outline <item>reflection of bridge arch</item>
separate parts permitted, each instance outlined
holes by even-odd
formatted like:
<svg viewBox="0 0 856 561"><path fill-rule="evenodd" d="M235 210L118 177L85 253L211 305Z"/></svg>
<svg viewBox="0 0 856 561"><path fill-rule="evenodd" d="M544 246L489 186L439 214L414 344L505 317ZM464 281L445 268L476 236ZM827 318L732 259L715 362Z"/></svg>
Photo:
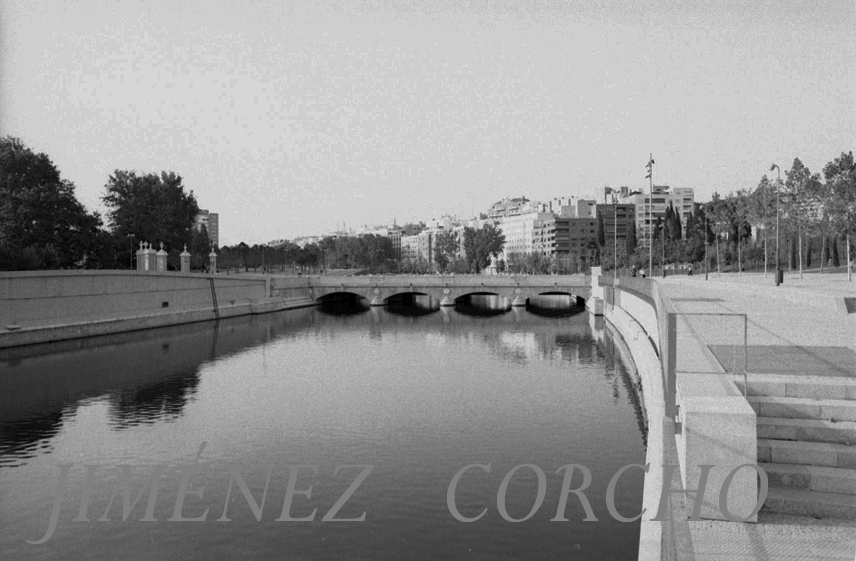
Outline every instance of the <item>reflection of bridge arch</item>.
<svg viewBox="0 0 856 561"><path fill-rule="evenodd" d="M564 291L550 290L552 291L541 292L536 295L539 296L569 296L573 305L577 307L585 307L586 299L578 294L568 291ZM527 298L527 303L529 303L529 298Z"/></svg>

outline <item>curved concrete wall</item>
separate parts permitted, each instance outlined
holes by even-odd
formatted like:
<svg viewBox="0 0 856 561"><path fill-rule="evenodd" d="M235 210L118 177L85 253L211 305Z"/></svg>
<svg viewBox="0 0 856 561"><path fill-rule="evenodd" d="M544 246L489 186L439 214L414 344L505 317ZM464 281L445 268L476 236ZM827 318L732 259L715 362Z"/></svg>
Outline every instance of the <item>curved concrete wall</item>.
<svg viewBox="0 0 856 561"><path fill-rule="evenodd" d="M647 364L648 377L643 379L654 392L645 391L645 406L649 408L649 397L661 395L652 405L663 414L662 456L659 462L649 457L652 465L679 465L682 489L698 489L702 465L715 466L710 470L701 507L701 518L718 520L729 519L720 511L718 498L727 475L739 466L756 463L757 443L754 412L731 380L716 372L678 372L676 366L678 353L692 353L705 346L705 341L687 339L691 334L679 337L677 326L686 319L678 313L656 283L650 280L620 279L617 285L606 290L606 316L627 341L638 367ZM742 469L734 476L728 488L728 506L732 515L757 522L757 514L751 515L758 495L757 473L750 469ZM664 526L662 545L663 558L669 558L669 550L679 551L681 538L674 526ZM664 485L675 485L649 473L646 477L645 496L648 500L649 485L662 489ZM648 445L656 442L654 412L649 410L652 419ZM667 533L671 528L673 535L667 540Z"/></svg>

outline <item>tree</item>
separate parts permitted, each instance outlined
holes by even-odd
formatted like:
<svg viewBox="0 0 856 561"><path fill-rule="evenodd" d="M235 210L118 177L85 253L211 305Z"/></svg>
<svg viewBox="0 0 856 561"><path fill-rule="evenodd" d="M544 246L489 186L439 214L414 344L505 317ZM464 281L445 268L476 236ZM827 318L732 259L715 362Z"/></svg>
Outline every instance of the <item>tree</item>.
<svg viewBox="0 0 856 561"><path fill-rule="evenodd" d="M637 237L635 221L630 221L628 227L626 239L625 243L628 256L632 256L635 252L637 247Z"/></svg>
<svg viewBox="0 0 856 561"><path fill-rule="evenodd" d="M441 272L446 271L450 264L458 254L459 242L457 233L452 231L439 232L435 237L434 242L434 261L437 267Z"/></svg>
<svg viewBox="0 0 856 561"><path fill-rule="evenodd" d="M182 178L172 173L138 175L133 171L116 170L105 186L106 194L102 196L102 200L109 210L108 214L113 235L122 240L129 234L133 234L137 240L145 241L155 246L162 242L169 249L181 248L185 244L192 243L191 234L199 208L193 191L186 193L182 184Z"/></svg>
<svg viewBox="0 0 856 561"><path fill-rule="evenodd" d="M856 165L852 152L846 153L842 152L841 156L830 162L825 166L823 172L828 194L826 204L830 222L830 229L838 235L845 236L848 258L848 279L852 280L850 269L850 255L851 237L856 230ZM837 242L834 249L837 257Z"/></svg>
<svg viewBox="0 0 856 561"><path fill-rule="evenodd" d="M747 222L758 229L763 229L764 239L764 250L765 272L769 257L769 250L768 246L770 242L769 233L775 227L776 207L776 188L774 183L770 181L768 177L764 175L757 186L748 196L746 203L746 211L745 218Z"/></svg>
<svg viewBox="0 0 856 561"><path fill-rule="evenodd" d="M188 250L191 255L191 268L198 269L205 268L209 261L209 254L212 248L210 240L208 236L207 227L203 224L199 230L193 229L191 236L191 242L188 247ZM221 260L220 266L226 266Z"/></svg>
<svg viewBox="0 0 856 561"><path fill-rule="evenodd" d="M596 240L599 247L603 248L606 242L605 239L605 226L604 222L603 213L597 213L597 219Z"/></svg>
<svg viewBox="0 0 856 561"><path fill-rule="evenodd" d="M104 244L100 235L101 217L96 213L89 213L76 197L74 184L61 178L59 171L45 153L36 154L17 138L7 137L0 140L0 269L92 267L98 265L97 249Z"/></svg>
<svg viewBox="0 0 856 561"><path fill-rule="evenodd" d="M786 212L791 234L796 236L798 247L798 259L800 274L802 276L802 256L803 246L802 239L807 230L811 230L814 221L814 217L811 212L814 195L818 190L814 185L820 181L817 174L812 175L809 169L803 165L799 158L795 158L790 170L786 172L785 195Z"/></svg>
<svg viewBox="0 0 856 561"><path fill-rule="evenodd" d="M464 227L464 236L463 240L464 252L471 271L475 273L478 273L489 265L492 257L496 259L503 250L505 243L505 237L499 229L490 224L485 224L483 228L477 230L469 227Z"/></svg>

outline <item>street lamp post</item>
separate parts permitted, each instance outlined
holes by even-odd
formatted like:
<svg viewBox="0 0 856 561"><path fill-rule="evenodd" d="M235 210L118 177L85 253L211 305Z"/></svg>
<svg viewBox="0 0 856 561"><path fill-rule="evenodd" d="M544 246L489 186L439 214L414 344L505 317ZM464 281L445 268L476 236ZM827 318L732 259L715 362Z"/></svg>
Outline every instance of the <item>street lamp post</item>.
<svg viewBox="0 0 856 561"><path fill-rule="evenodd" d="M777 172L776 206L776 280L776 284L778 287L780 277L779 250L779 203L780 195L779 193L781 181L780 174L780 167L776 164L772 164L770 170L772 172L774 168Z"/></svg>
<svg viewBox="0 0 856 561"><path fill-rule="evenodd" d="M705 224L704 229L703 236L705 251L705 280L708 281L708 269L709 265L708 252L708 247L707 236L708 224L707 211L705 211Z"/></svg>
<svg viewBox="0 0 856 561"><path fill-rule="evenodd" d="M613 191L612 195L613 201L613 206L614 248L614 269L613 278L617 278L618 272L617 244L617 210L618 202L616 194Z"/></svg>
<svg viewBox="0 0 856 561"><path fill-rule="evenodd" d="M135 236L132 232L131 234L127 234L126 238L129 238L130 245L129 262L129 267L132 271L134 269L133 262L133 253L134 255L133 248L134 246L133 241L135 237Z"/></svg>
<svg viewBox="0 0 856 561"><path fill-rule="evenodd" d="M649 277L653 275L653 223L652 219L653 191L653 166L655 162L652 153L649 153L649 160L646 166L648 170L647 178L649 179L648 219L649 257L649 264L648 273Z"/></svg>

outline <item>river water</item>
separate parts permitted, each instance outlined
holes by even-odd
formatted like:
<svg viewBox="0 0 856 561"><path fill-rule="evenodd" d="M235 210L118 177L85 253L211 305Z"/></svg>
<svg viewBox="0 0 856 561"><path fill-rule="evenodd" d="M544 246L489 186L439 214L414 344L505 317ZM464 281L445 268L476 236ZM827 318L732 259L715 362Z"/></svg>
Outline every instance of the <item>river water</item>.
<svg viewBox="0 0 856 561"><path fill-rule="evenodd" d="M640 522L617 522L607 509L607 484L623 466L645 463L644 423L629 371L607 329L586 313L541 316L529 310L441 309L420 308L404 303L384 309L313 308L0 351L0 551L8 559L636 559ZM593 474L586 493L596 521L582 521L588 515L575 495L569 494L562 521L556 521L566 464L582 464ZM617 480L614 503L619 514L634 518L641 509L643 471L630 467ZM29 544L46 536L58 481L64 468L67 480L53 535L42 544ZM481 464L461 475L452 501L460 517L480 519L464 523L453 516L446 496L456 472L471 464ZM539 476L533 465L544 472L544 498L535 514L519 523L532 509L539 494ZM365 476L337 512L330 511L361 474ZM125 495L123 473L131 477L127 519L123 521ZM497 495L507 474L522 463L504 488L504 512ZM80 508L88 473L91 477L91 502ZM160 469L159 487L153 496L145 483ZM574 471L571 488L581 485L582 472ZM205 521L179 521L205 514ZM313 521L284 521L313 515ZM291 488L290 508L283 508Z"/></svg>

